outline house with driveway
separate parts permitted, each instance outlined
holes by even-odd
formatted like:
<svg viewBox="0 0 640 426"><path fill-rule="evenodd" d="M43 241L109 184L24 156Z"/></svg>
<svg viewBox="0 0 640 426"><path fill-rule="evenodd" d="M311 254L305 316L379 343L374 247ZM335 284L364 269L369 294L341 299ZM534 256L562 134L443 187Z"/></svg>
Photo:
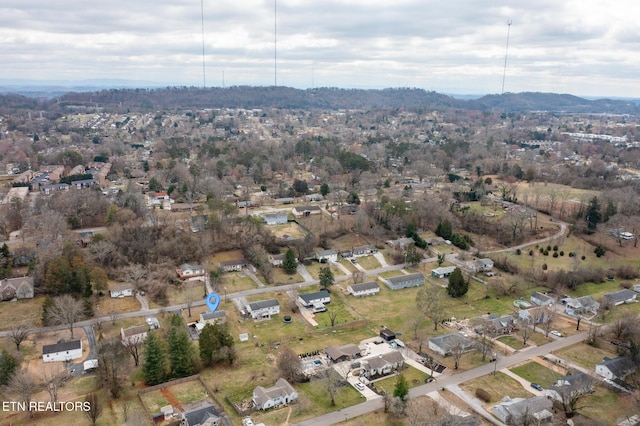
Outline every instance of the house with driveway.
<svg viewBox="0 0 640 426"><path fill-rule="evenodd" d="M337 262L338 258L338 255L336 250L332 249L327 249L329 250L324 250L315 252L314 256L316 260L317 260L321 263L332 262Z"/></svg>
<svg viewBox="0 0 640 426"><path fill-rule="evenodd" d="M404 356L399 352L394 350L383 354L365 359L361 361L361 367L366 377L382 376L390 374L394 371L400 369L404 363Z"/></svg>
<svg viewBox="0 0 640 426"><path fill-rule="evenodd" d="M371 245L365 245L363 246L353 247L351 251L353 257L359 257L366 256L374 254L378 252L378 250L375 246Z"/></svg>
<svg viewBox="0 0 640 426"><path fill-rule="evenodd" d="M296 217L308 217L308 216L321 214L322 212L321 208L317 206L306 205L304 206L297 206L292 209L292 214Z"/></svg>
<svg viewBox="0 0 640 426"><path fill-rule="evenodd" d="M275 212L277 213L272 213L264 214L263 216L263 220L266 225L270 225L270 226L283 224L287 224L288 220L288 216L286 212Z"/></svg>
<svg viewBox="0 0 640 426"><path fill-rule="evenodd" d="M612 306L616 306L627 303L633 303L637 300L636 298L638 294L634 291L627 289L622 289L615 292L603 294L603 300L607 300Z"/></svg>
<svg viewBox="0 0 640 426"><path fill-rule="evenodd" d="M269 388L265 388L261 386L256 387L253 392L253 396L252 400L255 408L259 410L264 410L289 404L297 400L298 398L298 393L284 378L280 378L276 381L275 385Z"/></svg>
<svg viewBox="0 0 640 426"><path fill-rule="evenodd" d="M249 267L250 265L246 259L243 258L241 259L219 262L219 267L226 272L237 272Z"/></svg>
<svg viewBox="0 0 640 426"><path fill-rule="evenodd" d="M325 354L329 360L335 363L351 360L358 358L360 358L362 351L357 345L353 344L345 344L347 345L337 346L333 345L325 348Z"/></svg>
<svg viewBox="0 0 640 426"><path fill-rule="evenodd" d="M536 305L539 306L548 306L552 305L555 301L555 298L551 297L546 294L538 292L535 292L531 294L530 299L531 303Z"/></svg>
<svg viewBox="0 0 640 426"><path fill-rule="evenodd" d="M133 286L128 283L121 283L119 284L115 284L110 286L109 290L110 294L110 297L114 298L133 297Z"/></svg>
<svg viewBox="0 0 640 426"><path fill-rule="evenodd" d="M596 364L595 373L609 380L623 380L628 375L634 372L636 369L635 365L629 357L619 357L613 358L605 357L602 362Z"/></svg>
<svg viewBox="0 0 640 426"><path fill-rule="evenodd" d="M490 314L487 320L486 328L488 333L493 336L499 336L511 334L515 330L516 326L515 319L510 315L498 316Z"/></svg>
<svg viewBox="0 0 640 426"><path fill-rule="evenodd" d="M432 270L431 269L431 274L433 277L442 279L443 278L448 278L453 272L456 268L456 266L449 266L445 267L439 267Z"/></svg>
<svg viewBox="0 0 640 426"><path fill-rule="evenodd" d="M301 306L308 309L312 310L314 313L327 311L325 305L331 302L330 293L326 290L320 290L322 291L311 293L303 293L298 295L297 303Z"/></svg>
<svg viewBox="0 0 640 426"><path fill-rule="evenodd" d="M377 282L373 281L368 282L358 283L349 285L347 288L348 293L354 295L352 296L361 297L368 296L378 294L380 291L380 287Z"/></svg>
<svg viewBox="0 0 640 426"><path fill-rule="evenodd" d="M449 356L454 350L459 349L465 352L473 350L473 342L467 338L458 333L449 333L428 339L428 348L442 356Z"/></svg>
<svg viewBox="0 0 640 426"><path fill-rule="evenodd" d="M201 265L184 263L180 267L176 269L177 275L178 273L179 278L186 281L197 280L201 279L205 275L205 271L204 266Z"/></svg>
<svg viewBox="0 0 640 426"><path fill-rule="evenodd" d="M563 298L561 301L565 306L564 312L568 315L575 316L579 315L592 314L597 314L600 304L592 296L588 295L577 298L570 298L572 297Z"/></svg>
<svg viewBox="0 0 640 426"><path fill-rule="evenodd" d="M566 402L575 397L581 395L585 395L593 392L594 379L582 372L578 372L558 379L554 385L545 390L546 398L561 402Z"/></svg>
<svg viewBox="0 0 640 426"><path fill-rule="evenodd" d="M425 276L421 273L414 273L410 274L387 278L380 277L384 284L392 290L397 290L411 287L415 287L420 286L425 284Z"/></svg>
<svg viewBox="0 0 640 426"><path fill-rule="evenodd" d="M68 361L74 360L82 357L82 340L72 340L74 341L62 342L50 345L43 345L43 362Z"/></svg>
<svg viewBox="0 0 640 426"><path fill-rule="evenodd" d="M140 325L136 326L129 327L125 329L121 327L121 340L124 345L130 345L145 342L148 332L148 326L144 325Z"/></svg>
<svg viewBox="0 0 640 426"><path fill-rule="evenodd" d="M492 407L492 412L495 417L505 424L523 424L524 417L528 416L534 420L535 424L541 424L550 423L553 418L553 405L552 401L544 396L535 396L531 398L510 398L506 395L501 402Z"/></svg>

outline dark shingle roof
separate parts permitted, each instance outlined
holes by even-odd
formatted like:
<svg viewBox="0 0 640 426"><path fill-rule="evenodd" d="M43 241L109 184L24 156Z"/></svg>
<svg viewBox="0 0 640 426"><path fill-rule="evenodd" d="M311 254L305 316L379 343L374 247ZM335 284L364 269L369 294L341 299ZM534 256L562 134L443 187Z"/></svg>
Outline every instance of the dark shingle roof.
<svg viewBox="0 0 640 426"><path fill-rule="evenodd" d="M47 345L43 346L43 354L50 354L64 351L68 351L82 348L81 347L81 340L74 340L74 341L55 343L57 344Z"/></svg>
<svg viewBox="0 0 640 426"><path fill-rule="evenodd" d="M380 288L377 282L372 281L370 282L360 283L356 284L352 284L351 287L354 292L363 291L374 289L376 288Z"/></svg>
<svg viewBox="0 0 640 426"><path fill-rule="evenodd" d="M248 306L251 311L255 311L266 308L272 307L279 306L278 300L274 299L269 299L271 300L266 300L249 303Z"/></svg>
<svg viewBox="0 0 640 426"><path fill-rule="evenodd" d="M325 297L330 297L329 292L325 290L321 290L321 291L313 293L305 293L299 294L299 297L303 299L306 303L310 303L318 299L327 298Z"/></svg>

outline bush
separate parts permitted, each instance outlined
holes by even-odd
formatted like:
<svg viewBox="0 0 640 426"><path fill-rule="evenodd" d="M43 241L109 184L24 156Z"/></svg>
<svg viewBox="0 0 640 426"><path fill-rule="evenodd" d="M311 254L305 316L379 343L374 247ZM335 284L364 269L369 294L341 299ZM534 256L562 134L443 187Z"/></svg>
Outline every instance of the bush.
<svg viewBox="0 0 640 426"><path fill-rule="evenodd" d="M542 247L540 247L539 251L540 253L544 253L544 248Z"/></svg>
<svg viewBox="0 0 640 426"><path fill-rule="evenodd" d="M544 257L545 256L548 256L549 254L549 252L546 248L543 252Z"/></svg>
<svg viewBox="0 0 640 426"><path fill-rule="evenodd" d="M553 252L553 255L551 255L555 258L559 257L559 256L558 252Z"/></svg>
<svg viewBox="0 0 640 426"><path fill-rule="evenodd" d="M516 255L521 255L521 250L519 247L516 251Z"/></svg>
<svg viewBox="0 0 640 426"><path fill-rule="evenodd" d="M560 256L564 256L564 251L561 251L559 252Z"/></svg>
<svg viewBox="0 0 640 426"><path fill-rule="evenodd" d="M479 388L475 390L475 396L479 399L485 402L485 403L489 403L491 400L491 396L486 390Z"/></svg>
<svg viewBox="0 0 640 426"><path fill-rule="evenodd" d="M558 251L558 246L556 245L553 246L553 251Z"/></svg>
<svg viewBox="0 0 640 426"><path fill-rule="evenodd" d="M626 289L630 289L632 287L632 283L628 282L621 282L620 285L621 288Z"/></svg>
<svg viewBox="0 0 640 426"><path fill-rule="evenodd" d="M637 268L631 265L622 265L624 266L620 266L615 270L615 274L621 279L633 279L638 277L639 276Z"/></svg>
<svg viewBox="0 0 640 426"><path fill-rule="evenodd" d="M529 253L530 256L533 256L534 255L534 251L532 250L530 250Z"/></svg>
<svg viewBox="0 0 640 426"><path fill-rule="evenodd" d="M587 258L586 257L585 255L582 255L581 258L583 261Z"/></svg>
<svg viewBox="0 0 640 426"><path fill-rule="evenodd" d="M542 264L542 268L545 272L548 268L548 265L545 263Z"/></svg>
<svg viewBox="0 0 640 426"><path fill-rule="evenodd" d="M570 257L574 257L575 255L575 253L573 252L569 252L568 255Z"/></svg>
<svg viewBox="0 0 640 426"><path fill-rule="evenodd" d="M548 250L546 251L551 251L552 249L551 245L548 245L546 249Z"/></svg>
<svg viewBox="0 0 640 426"><path fill-rule="evenodd" d="M604 256L606 253L606 249L599 245L594 250L594 252L598 258Z"/></svg>

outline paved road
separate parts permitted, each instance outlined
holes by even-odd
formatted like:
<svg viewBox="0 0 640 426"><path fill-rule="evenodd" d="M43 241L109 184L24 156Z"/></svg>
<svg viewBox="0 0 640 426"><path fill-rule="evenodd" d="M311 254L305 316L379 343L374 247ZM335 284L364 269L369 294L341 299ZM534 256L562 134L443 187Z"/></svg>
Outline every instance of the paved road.
<svg viewBox="0 0 640 426"><path fill-rule="evenodd" d="M455 387L465 382L490 374L497 368L498 370L511 367L526 361L532 358L550 353L583 341L587 338L588 333L584 332L568 337L559 339L541 346L533 347L529 349L515 353L509 356L499 358L497 363L488 363L479 367L452 375L439 376L436 381L413 388L409 391L409 397L414 398L425 395L443 388ZM373 400L349 407L298 423L297 426L321 426L334 424L377 410L384 409L382 398Z"/></svg>

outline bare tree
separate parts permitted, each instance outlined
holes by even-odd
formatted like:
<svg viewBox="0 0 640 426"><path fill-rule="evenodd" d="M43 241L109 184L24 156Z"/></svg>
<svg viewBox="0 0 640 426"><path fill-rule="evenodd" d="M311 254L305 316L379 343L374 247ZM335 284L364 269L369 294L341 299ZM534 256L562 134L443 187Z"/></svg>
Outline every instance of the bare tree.
<svg viewBox="0 0 640 426"><path fill-rule="evenodd" d="M47 314L53 323L68 326L71 333L71 338L74 338L73 330L74 324L84 316L84 307L82 301L77 300L70 295L64 295L54 299L54 303L48 310Z"/></svg>
<svg viewBox="0 0 640 426"><path fill-rule="evenodd" d="M530 319L523 319L520 327L519 332L523 340L523 347L525 347L529 338L530 338L531 334L533 331L530 327Z"/></svg>
<svg viewBox="0 0 640 426"><path fill-rule="evenodd" d="M116 310L115 310L111 312L110 316L112 323L112 325L115 325L117 320L119 319L120 312Z"/></svg>
<svg viewBox="0 0 640 426"><path fill-rule="evenodd" d="M444 318L444 308L445 310L443 289L440 288L434 285L428 285L422 288L421 288L416 297L416 301L418 309L424 316L430 319L434 322L434 331L436 331L439 324Z"/></svg>
<svg viewBox="0 0 640 426"><path fill-rule="evenodd" d="M492 333L491 324L489 321L483 320L480 330L481 331L481 335L479 343L479 347L482 357L482 361L486 360L487 355L493 346L493 342L489 335Z"/></svg>
<svg viewBox="0 0 640 426"><path fill-rule="evenodd" d="M58 400L58 389L62 386L69 375L65 368L60 365L47 365L41 372L42 383L48 392L52 403L56 403Z"/></svg>
<svg viewBox="0 0 640 426"><path fill-rule="evenodd" d="M88 410L83 411L93 426L95 426L99 417L102 413L102 406L99 400L98 395L94 392L92 392L86 396L85 401L89 405Z"/></svg>
<svg viewBox="0 0 640 426"><path fill-rule="evenodd" d="M183 300L187 307L188 311L188 317L191 318L191 309L195 298L193 293L193 289L187 284L189 283L182 283L182 287L181 291Z"/></svg>
<svg viewBox="0 0 640 426"><path fill-rule="evenodd" d="M609 298L605 297L600 301L599 309L598 307L598 312L600 315L602 321L604 322L606 318L606 315L610 312L613 307L613 304Z"/></svg>
<svg viewBox="0 0 640 426"><path fill-rule="evenodd" d="M122 342L123 346L125 347L127 351L132 357L134 361L135 367L139 366L140 355L142 352L144 344L144 340L141 335L136 335L123 339Z"/></svg>
<svg viewBox="0 0 640 426"><path fill-rule="evenodd" d="M332 407L336 405L335 402L335 398L340 385L343 379L333 368L327 368L322 372L321 377L325 389L329 395L330 399L330 404Z"/></svg>
<svg viewBox="0 0 640 426"><path fill-rule="evenodd" d="M568 419L569 418L576 414L579 409L584 408L584 405L579 405L581 400L592 393L595 382L595 379L588 375L581 373L577 373L577 374L560 379L558 381L554 387L556 395L556 398L562 407Z"/></svg>
<svg viewBox="0 0 640 426"><path fill-rule="evenodd" d="M143 265L139 264L131 264L123 268L124 277L125 281L134 285L134 294L135 296L138 292L140 284L148 275L147 270Z"/></svg>
<svg viewBox="0 0 640 426"><path fill-rule="evenodd" d="M553 325L553 321L555 316L555 310L549 307L545 307L544 312L544 316L542 326L545 332L545 336L548 337Z"/></svg>
<svg viewBox="0 0 640 426"><path fill-rule="evenodd" d="M29 417L33 419L33 413L30 406L31 399L34 393L35 393L40 389L36 379L32 373L27 370L20 370L13 375L7 386L9 393L17 396L21 402L25 403L29 413Z"/></svg>
<svg viewBox="0 0 640 426"><path fill-rule="evenodd" d="M31 326L25 322L20 322L22 323L12 325L10 331L11 339L16 346L17 351L20 351L20 346L23 341L27 338L31 331Z"/></svg>
<svg viewBox="0 0 640 426"><path fill-rule="evenodd" d="M422 324L422 319L420 315L416 315L411 322L411 324L413 331L414 336L414 340L418 340L418 332Z"/></svg>
<svg viewBox="0 0 640 426"><path fill-rule="evenodd" d="M292 349L288 347L282 347L277 361L277 365L279 376L291 383L299 382L303 377L302 366L302 361Z"/></svg>
<svg viewBox="0 0 640 426"><path fill-rule="evenodd" d="M127 351L118 337L113 339L103 340L98 343L98 349L97 353L98 361L98 377L102 383L102 385L108 389L112 398L118 398L122 389L127 367Z"/></svg>
<svg viewBox="0 0 640 426"><path fill-rule="evenodd" d="M450 351L452 358L454 361L454 369L457 370L459 366L459 363L463 354L464 354L464 348L462 344L463 343L457 342L450 347Z"/></svg>
<svg viewBox="0 0 640 426"><path fill-rule="evenodd" d="M332 308L327 309L327 311L330 321L331 327L334 327L338 314L338 310L332 307Z"/></svg>

